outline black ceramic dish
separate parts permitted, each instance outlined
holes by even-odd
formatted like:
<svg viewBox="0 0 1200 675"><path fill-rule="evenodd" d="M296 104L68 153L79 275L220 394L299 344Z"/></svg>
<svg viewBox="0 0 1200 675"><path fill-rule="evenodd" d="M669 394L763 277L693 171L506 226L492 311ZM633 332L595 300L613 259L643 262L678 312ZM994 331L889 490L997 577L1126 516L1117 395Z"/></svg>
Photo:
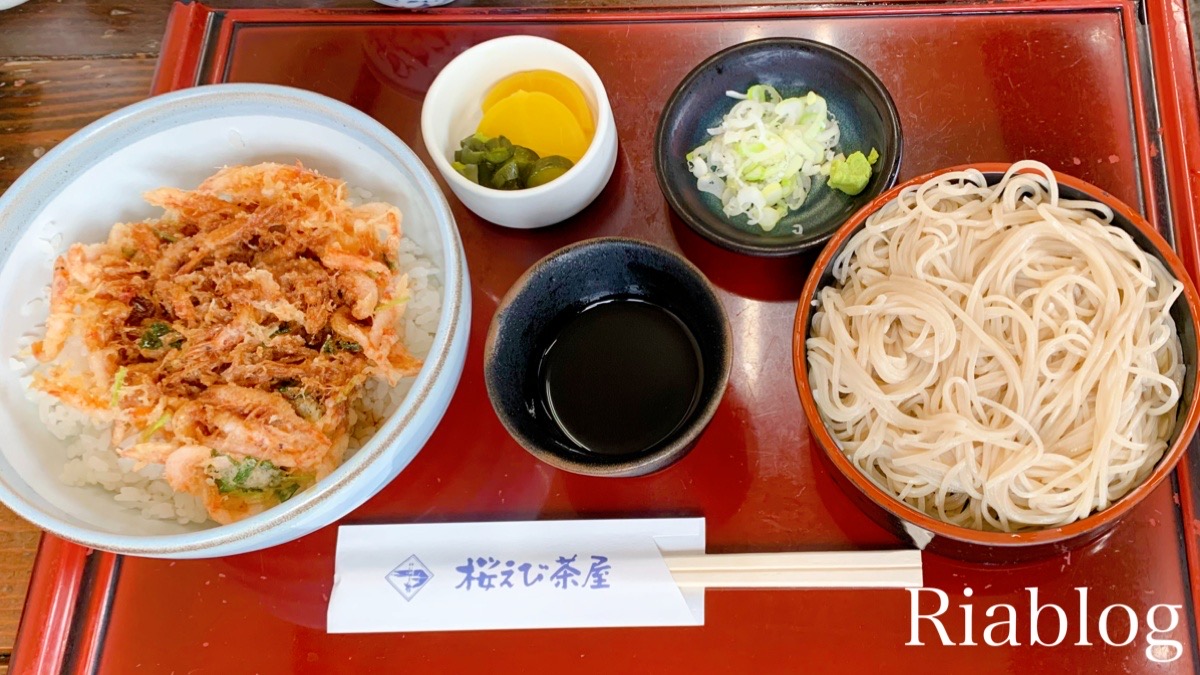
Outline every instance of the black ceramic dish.
<svg viewBox="0 0 1200 675"><path fill-rule="evenodd" d="M735 45L708 58L689 73L672 94L660 118L656 134L655 168L660 187L673 210L695 231L716 244L742 253L771 256L789 255L818 245L828 239L853 213L893 185L898 175L901 155L901 127L895 105L882 83L868 68L848 54L825 44L797 38L770 38ZM708 140L707 129L715 127L736 102L725 95L728 90L744 92L754 84L771 84L785 97L801 95L811 91L824 97L841 130L837 150L847 155L859 149L866 154L874 147L880 154L870 181L863 191L854 197L828 187L823 179L814 179L814 187L799 209L789 213L770 233L747 223L745 216L725 217L719 199L699 191L684 156ZM795 225L803 226L802 234L794 234Z"/></svg>
<svg viewBox="0 0 1200 675"><path fill-rule="evenodd" d="M730 371L732 343L728 319L709 282L698 269L678 255L654 245L630 239L604 238L584 241L558 250L533 265L504 296L489 328L484 353L485 382L492 405L508 432L530 453L557 468L581 474L601 476L637 476L659 470L683 457L693 446L712 417L724 393ZM662 441L642 451L619 455L588 452L566 434L540 402L543 382L540 370L543 354L566 320L599 301L614 298L632 298L653 304L673 314L691 334L699 351L700 373L695 402L686 418Z"/></svg>

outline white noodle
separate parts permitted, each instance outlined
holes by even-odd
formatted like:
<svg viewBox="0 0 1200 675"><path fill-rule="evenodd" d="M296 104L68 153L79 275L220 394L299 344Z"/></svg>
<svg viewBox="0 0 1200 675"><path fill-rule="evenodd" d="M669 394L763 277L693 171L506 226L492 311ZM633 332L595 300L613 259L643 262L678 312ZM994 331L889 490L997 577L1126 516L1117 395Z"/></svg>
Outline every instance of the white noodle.
<svg viewBox="0 0 1200 675"><path fill-rule="evenodd" d="M1145 480L1166 450L1174 428L1184 372L1180 341L1170 310L1183 288L1159 259L1142 251L1126 232L1110 224L1113 212L1101 203L1061 199L1053 173L1042 163L1021 161L991 188L979 171L954 172L907 189L870 218L833 262L834 284L819 291L808 347L809 379L817 406L843 452L871 479L912 506L946 522L975 529L1006 531L1065 525L1106 508Z"/></svg>

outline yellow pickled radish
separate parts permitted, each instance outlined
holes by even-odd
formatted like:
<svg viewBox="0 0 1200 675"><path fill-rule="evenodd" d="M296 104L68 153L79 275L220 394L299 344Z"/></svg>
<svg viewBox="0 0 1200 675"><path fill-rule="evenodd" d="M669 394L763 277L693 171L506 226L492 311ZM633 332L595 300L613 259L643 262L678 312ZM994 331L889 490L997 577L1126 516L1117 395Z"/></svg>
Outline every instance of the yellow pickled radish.
<svg viewBox="0 0 1200 675"><path fill-rule="evenodd" d="M578 85L568 77L558 72L547 70L533 70L516 73L502 80L492 87L483 101L482 109L485 113L495 104L518 91L539 92L551 95L565 105L575 117L589 142L594 135L595 127L593 116L584 94Z"/></svg>
<svg viewBox="0 0 1200 675"><path fill-rule="evenodd" d="M560 155L578 163L588 147L589 141L572 112L556 98L543 92L528 92L519 90L496 102L485 112L477 131L489 137L505 135L512 144L529 148L542 157Z"/></svg>

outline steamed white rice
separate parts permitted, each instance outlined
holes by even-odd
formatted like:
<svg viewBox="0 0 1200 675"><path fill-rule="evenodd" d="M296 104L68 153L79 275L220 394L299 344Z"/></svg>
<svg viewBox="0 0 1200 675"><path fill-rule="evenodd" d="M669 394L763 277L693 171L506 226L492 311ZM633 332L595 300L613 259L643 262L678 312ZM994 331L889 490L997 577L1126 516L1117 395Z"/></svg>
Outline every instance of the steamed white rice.
<svg viewBox="0 0 1200 675"><path fill-rule="evenodd" d="M199 498L188 494L175 492L163 478L161 465L148 465L135 471L133 459L119 457L112 446L110 425L96 423L87 415L32 387L32 373L21 378L27 398L36 405L39 419L54 436L62 441L65 451L61 480L68 485L99 488L111 493L114 500L128 509L135 509L148 518L178 521L182 524L207 522L208 515ZM408 276L409 300L403 316L405 345L414 356L425 359L431 348L442 302L442 289L437 267L420 246L407 237L402 237L398 265ZM349 414L350 436L346 458L362 446L404 399L415 378L409 377L393 388L378 380L368 381L362 398L354 403ZM37 365L30 355L14 364L30 373ZM21 346L25 347L34 339L31 335ZM36 332L40 335L45 329L40 326Z"/></svg>

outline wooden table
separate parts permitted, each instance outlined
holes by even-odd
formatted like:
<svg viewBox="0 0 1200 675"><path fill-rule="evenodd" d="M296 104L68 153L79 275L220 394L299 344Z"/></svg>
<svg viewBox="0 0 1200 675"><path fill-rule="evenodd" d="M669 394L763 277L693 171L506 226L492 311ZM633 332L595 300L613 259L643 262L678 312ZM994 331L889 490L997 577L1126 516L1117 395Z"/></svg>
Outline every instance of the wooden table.
<svg viewBox="0 0 1200 675"><path fill-rule="evenodd" d="M170 3L166 0L33 0L26 4L0 13L0 191L4 190L41 155L81 127L107 113L144 98L149 92ZM6 672L40 533L0 505L0 675ZM215 0L208 3L217 6L256 6L373 7L371 0ZM457 4L508 5L531 4L526 0L462 0ZM586 5L587 0L543 0L547 5ZM591 0L591 4L631 4L626 0ZM697 4L686 0L659 0L659 4ZM1200 22L1193 7L1192 26Z"/></svg>
<svg viewBox="0 0 1200 675"><path fill-rule="evenodd" d="M148 94L171 2L162 0L33 0L23 5L0 13L0 191L6 190L17 177L41 155L81 127L114 110L144 98ZM6 672L41 532L0 505L0 673ZM316 6L374 6L370 0L341 0L334 2L306 2L301 4ZM237 4L271 6L288 3L242 2Z"/></svg>
<svg viewBox="0 0 1200 675"><path fill-rule="evenodd" d="M82 126L111 111L144 97L148 91L170 3L153 1L113 2L35 0L0 14L0 190L4 190L38 157ZM0 506L0 672L6 672L41 531Z"/></svg>

